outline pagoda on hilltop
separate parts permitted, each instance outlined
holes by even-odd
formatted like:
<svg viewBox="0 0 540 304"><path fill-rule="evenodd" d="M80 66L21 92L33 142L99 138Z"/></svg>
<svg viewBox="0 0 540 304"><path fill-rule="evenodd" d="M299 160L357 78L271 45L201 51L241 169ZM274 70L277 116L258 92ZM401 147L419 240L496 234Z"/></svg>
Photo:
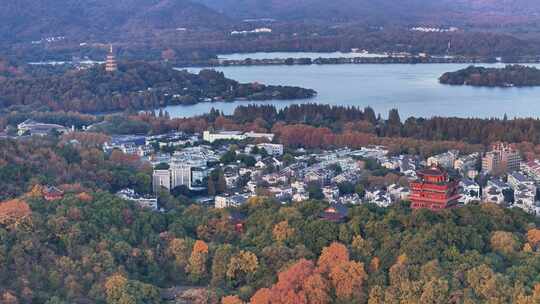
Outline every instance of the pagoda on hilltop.
<svg viewBox="0 0 540 304"><path fill-rule="evenodd" d="M438 167L433 167L417 171L417 180L410 183L411 193L409 197L411 201L411 208L416 209L426 208L434 211L448 208L456 206L460 195L458 190L459 186L458 181L449 177L448 172Z"/></svg>
<svg viewBox="0 0 540 304"><path fill-rule="evenodd" d="M106 62L105 69L107 72L116 72L118 68L117 65L116 58L113 51L113 47L111 43L110 47L109 52L107 56Z"/></svg>

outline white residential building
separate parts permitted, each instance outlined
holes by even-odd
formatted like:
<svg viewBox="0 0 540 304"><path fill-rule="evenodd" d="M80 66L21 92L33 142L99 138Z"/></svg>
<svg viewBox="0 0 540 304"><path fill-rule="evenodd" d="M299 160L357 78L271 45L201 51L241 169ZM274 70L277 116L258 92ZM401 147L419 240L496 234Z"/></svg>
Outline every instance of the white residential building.
<svg viewBox="0 0 540 304"><path fill-rule="evenodd" d="M169 190L171 189L171 181L170 174L169 170L154 170L153 175L153 189L154 193L158 193L162 188Z"/></svg>
<svg viewBox="0 0 540 304"><path fill-rule="evenodd" d="M538 159L534 159L536 160L521 163L521 171L522 171L528 176L535 180L536 182L540 182L540 160Z"/></svg>
<svg viewBox="0 0 540 304"><path fill-rule="evenodd" d="M448 169L454 167L454 163L457 158L459 154L459 151L455 150L449 150L451 151L427 158L427 165L428 167L437 166Z"/></svg>
<svg viewBox="0 0 540 304"><path fill-rule="evenodd" d="M123 199L132 201L136 202L139 206L143 208L147 208L152 210L157 211L158 209L157 197L143 196L137 195L133 189L124 189L116 193L117 196Z"/></svg>
<svg viewBox="0 0 540 304"><path fill-rule="evenodd" d="M459 201L459 202L464 204L468 204L472 202L480 202L481 198L480 186L475 182L474 181L467 178L463 178L460 182L461 195Z"/></svg>
<svg viewBox="0 0 540 304"><path fill-rule="evenodd" d="M336 200L339 196L339 191L338 187L328 186L327 187L323 187L322 190L324 196L327 201L332 202Z"/></svg>
<svg viewBox="0 0 540 304"><path fill-rule="evenodd" d="M243 195L219 195L215 197L215 208L220 209L234 207L238 207L246 203L247 201L247 197Z"/></svg>
<svg viewBox="0 0 540 304"><path fill-rule="evenodd" d="M250 138L255 139L259 139L261 138L270 141L274 140L274 134L268 133L259 133L251 132L243 133L240 131L225 131L217 132L203 131L203 140L212 143L218 140L237 140L241 141Z"/></svg>
<svg viewBox="0 0 540 304"><path fill-rule="evenodd" d="M389 186L388 185L387 191L393 201L399 202L400 201L407 201L410 194L410 190L397 184L393 184Z"/></svg>
<svg viewBox="0 0 540 304"><path fill-rule="evenodd" d="M505 198L503 192L510 188L507 184L499 180L492 180L488 181L487 185L483 190L483 202L486 202L500 204L504 204L505 202Z"/></svg>
<svg viewBox="0 0 540 304"><path fill-rule="evenodd" d="M466 172L470 170L476 170L476 169L480 162L480 154L478 153L475 153L467 155L457 158L454 162L454 169L458 170L461 172Z"/></svg>
<svg viewBox="0 0 540 304"><path fill-rule="evenodd" d="M259 144L256 146L260 149L264 149L268 155L276 156L280 156L283 155L284 151L284 147L282 144L262 143L263 144Z"/></svg>
<svg viewBox="0 0 540 304"><path fill-rule="evenodd" d="M209 131L204 131L203 134L203 140L212 143L218 140L243 140L246 138L242 132L238 131L224 131L213 133Z"/></svg>

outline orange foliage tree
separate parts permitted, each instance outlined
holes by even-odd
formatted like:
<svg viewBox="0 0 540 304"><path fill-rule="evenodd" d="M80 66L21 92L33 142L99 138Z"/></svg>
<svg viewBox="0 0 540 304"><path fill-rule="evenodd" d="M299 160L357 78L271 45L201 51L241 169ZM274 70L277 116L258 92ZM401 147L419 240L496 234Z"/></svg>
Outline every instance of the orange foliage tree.
<svg viewBox="0 0 540 304"><path fill-rule="evenodd" d="M208 254L209 249L207 244L204 241L198 240L194 244L191 256L190 256L186 271L190 274L192 280L196 282L203 278L206 274L206 265Z"/></svg>
<svg viewBox="0 0 540 304"><path fill-rule="evenodd" d="M325 304L337 301L344 302L358 302L362 300L363 292L363 284L367 278L363 264L349 260L349 254L347 248L342 244L338 243L334 243L329 246L324 248L318 262L317 266L311 261L305 259L301 259L284 271L278 274L278 281L270 288L264 288L257 291L251 299L251 304ZM333 299L332 294L335 294L336 299Z"/></svg>
<svg viewBox="0 0 540 304"><path fill-rule="evenodd" d="M335 290L336 297L340 300L347 301L352 299L353 295L358 299L362 294L362 286L367 277L362 263L350 261L340 263L332 268L329 275L333 286Z"/></svg>
<svg viewBox="0 0 540 304"><path fill-rule="evenodd" d="M221 301L221 304L244 304L244 302L237 296L225 296L227 297L223 297Z"/></svg>
<svg viewBox="0 0 540 304"><path fill-rule="evenodd" d="M330 246L323 248L321 255L319 258L318 263L319 270L324 273L328 273L331 268L343 262L349 261L349 254L348 250L344 245L340 243L334 242Z"/></svg>
<svg viewBox="0 0 540 304"><path fill-rule="evenodd" d="M537 249L539 244L540 244L540 229L532 229L527 232L527 240L532 248L535 249Z"/></svg>

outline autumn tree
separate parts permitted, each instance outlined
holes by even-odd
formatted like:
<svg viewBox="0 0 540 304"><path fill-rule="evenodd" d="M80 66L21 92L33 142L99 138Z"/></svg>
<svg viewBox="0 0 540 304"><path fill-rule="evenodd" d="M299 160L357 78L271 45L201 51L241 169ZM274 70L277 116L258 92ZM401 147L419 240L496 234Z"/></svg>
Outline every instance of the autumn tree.
<svg viewBox="0 0 540 304"><path fill-rule="evenodd" d="M307 304L308 302L307 296L304 290L304 282L314 273L315 269L314 263L305 259L301 259L286 270L278 274L278 282L271 288L270 297L270 303L275 304L285 304L290 303Z"/></svg>
<svg viewBox="0 0 540 304"><path fill-rule="evenodd" d="M19 302L16 296L11 293L12 292L6 291L4 291L1 297L2 303L9 304L18 304Z"/></svg>
<svg viewBox="0 0 540 304"><path fill-rule="evenodd" d="M272 230L273 237L277 242L282 243L295 236L295 229L292 227L290 227L288 221L283 221L275 225L273 231Z"/></svg>
<svg viewBox="0 0 540 304"><path fill-rule="evenodd" d="M226 296L221 299L221 304L244 304L244 302L237 296Z"/></svg>
<svg viewBox="0 0 540 304"><path fill-rule="evenodd" d="M520 244L516 238L511 232L501 231L497 231L492 235L490 240L491 246L494 250L500 252L504 254L508 254L516 252L520 248Z"/></svg>
<svg viewBox="0 0 540 304"><path fill-rule="evenodd" d="M307 278L304 282L302 287L305 293L306 299L309 304L326 304L331 303L330 291L330 287L326 279L321 276L320 274L314 273Z"/></svg>
<svg viewBox="0 0 540 304"><path fill-rule="evenodd" d="M420 304L430 304L447 303L449 294L449 285L447 281L443 279L438 278L434 278L424 285L422 294L420 298Z"/></svg>
<svg viewBox="0 0 540 304"><path fill-rule="evenodd" d="M194 282L198 282L203 279L206 275L206 266L208 255L209 249L207 244L204 241L198 240L194 244L190 258L186 267L186 272L190 274L190 279Z"/></svg>
<svg viewBox="0 0 540 304"><path fill-rule="evenodd" d="M376 285L371 289L369 293L368 304L384 304L385 302L385 296L384 289L380 286Z"/></svg>
<svg viewBox="0 0 540 304"><path fill-rule="evenodd" d="M342 301L348 301L354 298L356 301L360 301L363 296L363 283L367 278L367 274L365 273L363 264L352 261L344 261L332 267L329 274L337 298Z"/></svg>
<svg viewBox="0 0 540 304"><path fill-rule="evenodd" d="M227 273L229 262L234 252L234 248L229 244L225 244L218 247L216 251L212 260L212 266L211 271L212 275L211 280L211 286L219 286L224 283L227 276Z"/></svg>
<svg viewBox="0 0 540 304"><path fill-rule="evenodd" d="M136 281L130 281L120 274L116 274L107 278L104 285L107 302L109 304L123 304L127 303L140 304L155 304L160 303L161 299L158 290L153 286Z"/></svg>
<svg viewBox="0 0 540 304"><path fill-rule="evenodd" d="M229 279L239 282L245 281L248 275L256 271L259 265L258 258L254 253L247 251L242 250L237 254L231 257L228 266L227 270L226 275Z"/></svg>
<svg viewBox="0 0 540 304"><path fill-rule="evenodd" d="M261 288L251 297L250 302L252 304L271 304L271 290L267 288Z"/></svg>
<svg viewBox="0 0 540 304"><path fill-rule="evenodd" d="M505 278L499 274L494 273L492 269L484 264L467 271L466 276L466 280L468 284L479 298L489 302L490 303L506 303L509 297L512 293L509 289L509 285Z"/></svg>
<svg viewBox="0 0 540 304"><path fill-rule="evenodd" d="M540 242L540 229L530 229L527 233L527 240L533 250L538 250Z"/></svg>
<svg viewBox="0 0 540 304"><path fill-rule="evenodd" d="M167 250L168 255L174 259L174 265L179 269L184 270L188 263L189 259L189 252L190 250L188 242L184 239L174 238L169 243Z"/></svg>
<svg viewBox="0 0 540 304"><path fill-rule="evenodd" d="M332 267L341 263L341 262L345 262L349 261L349 254L348 250L344 245L340 243L334 242L330 246L323 248L322 252L318 260L318 267L322 273L328 273Z"/></svg>
<svg viewBox="0 0 540 304"><path fill-rule="evenodd" d="M351 246L352 252L355 256L364 261L368 261L371 256L373 251L373 247L370 242L366 240L360 235L357 235L353 237L353 238Z"/></svg>
<svg viewBox="0 0 540 304"><path fill-rule="evenodd" d="M123 276L119 274L114 274L116 275L111 276L106 280L105 285L105 291L108 303L111 304L130 303L134 303L130 296L126 294L126 287L128 280Z"/></svg>

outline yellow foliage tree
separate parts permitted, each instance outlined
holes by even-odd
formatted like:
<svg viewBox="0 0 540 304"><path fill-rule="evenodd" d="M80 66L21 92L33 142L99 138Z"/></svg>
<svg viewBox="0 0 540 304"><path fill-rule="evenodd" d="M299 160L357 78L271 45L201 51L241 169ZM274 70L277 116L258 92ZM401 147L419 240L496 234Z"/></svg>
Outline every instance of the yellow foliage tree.
<svg viewBox="0 0 540 304"><path fill-rule="evenodd" d="M43 186L39 184L35 184L37 185L34 185L28 194L29 197L32 198L41 198L43 195Z"/></svg>
<svg viewBox="0 0 540 304"><path fill-rule="evenodd" d="M377 285L372 288L369 293L368 304L384 304L385 302L385 294L384 289L380 286Z"/></svg>
<svg viewBox="0 0 540 304"><path fill-rule="evenodd" d="M362 296L363 282L367 279L367 275L364 270L364 264L352 261L346 261L338 264L331 268L329 275L337 298L342 301L348 301L354 299L358 302Z"/></svg>
<svg viewBox="0 0 540 304"><path fill-rule="evenodd" d="M510 254L515 252L520 249L520 245L517 239L511 232L501 231L497 231L492 234L490 241L491 247L496 251L506 254Z"/></svg>
<svg viewBox="0 0 540 304"><path fill-rule="evenodd" d="M528 242L531 246L533 250L537 250L538 246L539 244L540 246L540 229L532 229L527 232L527 240Z"/></svg>
<svg viewBox="0 0 540 304"><path fill-rule="evenodd" d="M351 245L352 251L358 255L364 258L368 258L372 255L373 249L373 248L370 242L366 240L360 235L356 235L355 237L354 235Z"/></svg>
<svg viewBox="0 0 540 304"><path fill-rule="evenodd" d="M208 254L209 249L207 244L203 241L197 240L194 245L192 251L186 270L190 274L192 281L198 281L203 278L206 274L206 265Z"/></svg>
<svg viewBox="0 0 540 304"><path fill-rule="evenodd" d="M128 281L125 277L120 274L114 274L106 279L104 287L105 287L105 292L107 299L107 303L120 303L120 301L124 296L125 292L124 291L126 285Z"/></svg>
<svg viewBox="0 0 540 304"><path fill-rule="evenodd" d="M289 226L289 225L288 221L282 221L274 226L273 231L273 238L278 242L282 243L291 238L294 237L295 233L295 229Z"/></svg>
<svg viewBox="0 0 540 304"><path fill-rule="evenodd" d="M390 284L397 287L401 286L401 285L409 280L409 271L407 265L407 261L408 259L406 255L400 255L397 259L396 263L392 266L391 266L389 270L389 274Z"/></svg>
<svg viewBox="0 0 540 304"><path fill-rule="evenodd" d="M248 251L241 250L236 256L231 257L226 274L228 278L235 280L241 280L244 276L248 274L256 271L258 267L258 259L256 255Z"/></svg>
<svg viewBox="0 0 540 304"><path fill-rule="evenodd" d="M189 250L187 242L183 239L174 238L170 241L167 250L167 254L172 257L173 257L175 261L175 265L180 268L185 268L187 264L189 256Z"/></svg>

